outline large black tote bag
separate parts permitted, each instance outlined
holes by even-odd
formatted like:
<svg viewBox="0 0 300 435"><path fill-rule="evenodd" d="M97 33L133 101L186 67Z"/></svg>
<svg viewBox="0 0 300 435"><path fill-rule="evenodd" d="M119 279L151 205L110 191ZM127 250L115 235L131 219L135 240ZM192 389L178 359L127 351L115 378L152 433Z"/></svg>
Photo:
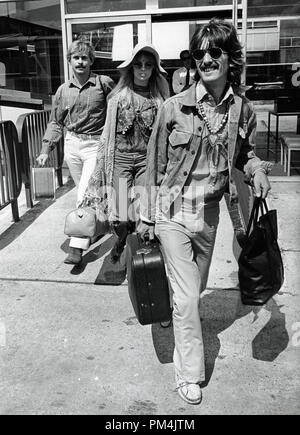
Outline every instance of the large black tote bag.
<svg viewBox="0 0 300 435"><path fill-rule="evenodd" d="M283 284L284 276L284 269L281 255L277 240L278 235L277 224L277 210L268 210L265 199L256 197L253 206L248 224L245 242L239 257L238 262L239 267L238 274L242 303L246 305L263 305L273 296L277 293Z"/></svg>

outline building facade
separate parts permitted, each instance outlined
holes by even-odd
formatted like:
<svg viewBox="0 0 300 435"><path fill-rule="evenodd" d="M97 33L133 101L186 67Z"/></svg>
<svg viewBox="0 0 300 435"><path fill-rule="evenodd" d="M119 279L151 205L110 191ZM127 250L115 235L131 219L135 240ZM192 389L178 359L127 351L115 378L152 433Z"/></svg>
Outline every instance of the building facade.
<svg viewBox="0 0 300 435"><path fill-rule="evenodd" d="M70 72L65 57L66 47L73 39L84 38L92 42L96 51L96 59L92 69L96 72L109 75L117 82L118 76L116 66L127 57L133 46L138 42L145 41L152 42L158 50L170 81L173 71L180 66L179 54L181 50L188 48L190 38L195 29L214 16L223 17L233 21L237 27L245 52L246 59L245 84L251 86L249 97L255 99L270 99L279 94L292 95L300 90L300 0L291 0L286 4L280 0L117 0L54 0L4 1L0 0L0 95L2 89L27 92L37 98L42 98L45 103L50 101L58 86L68 77Z"/></svg>

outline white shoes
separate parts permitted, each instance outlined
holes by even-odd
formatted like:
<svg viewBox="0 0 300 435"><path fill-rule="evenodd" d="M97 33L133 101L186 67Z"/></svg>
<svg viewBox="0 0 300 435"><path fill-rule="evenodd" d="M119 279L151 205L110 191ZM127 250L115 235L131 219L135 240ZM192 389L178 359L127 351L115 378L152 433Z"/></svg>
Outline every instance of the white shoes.
<svg viewBox="0 0 300 435"><path fill-rule="evenodd" d="M202 399L202 392L199 384L186 382L186 381L181 380L177 374L176 376L177 390L180 397L186 402L190 404L196 405L201 403Z"/></svg>

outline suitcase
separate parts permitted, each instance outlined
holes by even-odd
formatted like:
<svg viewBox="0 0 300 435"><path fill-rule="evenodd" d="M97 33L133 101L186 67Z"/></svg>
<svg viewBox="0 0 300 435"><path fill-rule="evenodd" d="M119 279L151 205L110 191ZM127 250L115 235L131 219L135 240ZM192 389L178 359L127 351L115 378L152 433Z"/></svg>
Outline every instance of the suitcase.
<svg viewBox="0 0 300 435"><path fill-rule="evenodd" d="M34 200L38 200L40 198L46 198L55 199L55 192L56 188L55 181L55 171L53 167L42 167L38 168L32 168L32 178L33 196Z"/></svg>
<svg viewBox="0 0 300 435"><path fill-rule="evenodd" d="M140 324L144 325L162 322L171 320L172 312L170 305L169 289L163 257L157 240L149 242L143 242L137 234L133 233L127 236L126 243L127 271L128 286L129 296L136 316Z"/></svg>

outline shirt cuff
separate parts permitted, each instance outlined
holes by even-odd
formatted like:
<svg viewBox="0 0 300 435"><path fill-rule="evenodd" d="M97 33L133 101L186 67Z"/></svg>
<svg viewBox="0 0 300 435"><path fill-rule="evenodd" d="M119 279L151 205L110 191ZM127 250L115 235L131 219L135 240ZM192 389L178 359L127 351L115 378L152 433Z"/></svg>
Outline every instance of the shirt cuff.
<svg viewBox="0 0 300 435"><path fill-rule="evenodd" d="M43 141L42 143L42 147L40 153L41 154L49 154L54 148L55 147L53 143L47 141Z"/></svg>
<svg viewBox="0 0 300 435"><path fill-rule="evenodd" d="M260 161L257 165L256 164L252 170L251 177L252 179L257 171L262 172L266 174L267 175L269 174L273 166L273 163L265 161Z"/></svg>

